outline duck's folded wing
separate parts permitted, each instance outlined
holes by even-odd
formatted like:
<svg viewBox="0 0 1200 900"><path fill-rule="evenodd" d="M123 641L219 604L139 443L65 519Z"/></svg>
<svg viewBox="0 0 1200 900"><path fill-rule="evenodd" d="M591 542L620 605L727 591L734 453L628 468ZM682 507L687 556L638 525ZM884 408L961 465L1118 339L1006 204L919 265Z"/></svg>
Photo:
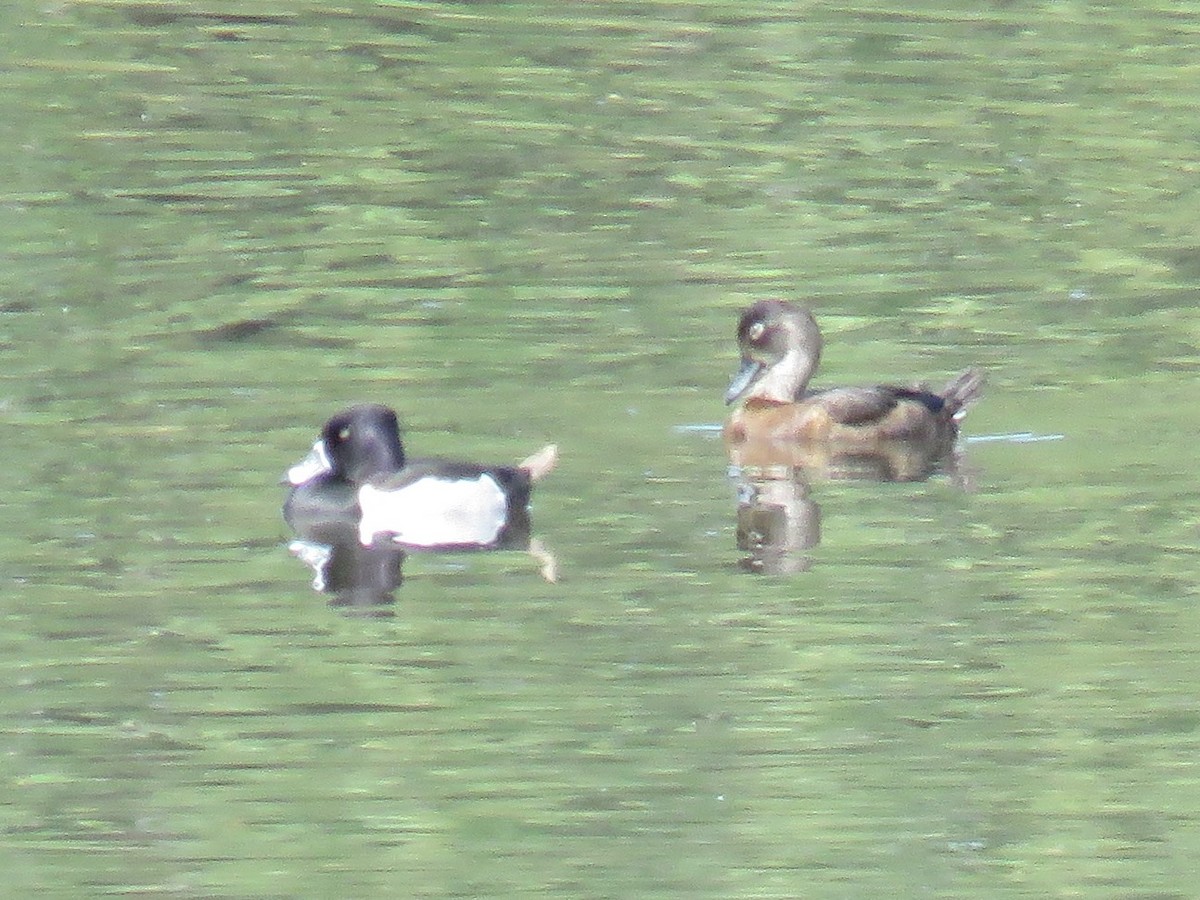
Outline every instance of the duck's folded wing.
<svg viewBox="0 0 1200 900"><path fill-rule="evenodd" d="M900 390L887 386L875 387L834 388L806 394L802 401L818 403L837 423L852 426L866 426L880 421L892 411L902 397Z"/></svg>

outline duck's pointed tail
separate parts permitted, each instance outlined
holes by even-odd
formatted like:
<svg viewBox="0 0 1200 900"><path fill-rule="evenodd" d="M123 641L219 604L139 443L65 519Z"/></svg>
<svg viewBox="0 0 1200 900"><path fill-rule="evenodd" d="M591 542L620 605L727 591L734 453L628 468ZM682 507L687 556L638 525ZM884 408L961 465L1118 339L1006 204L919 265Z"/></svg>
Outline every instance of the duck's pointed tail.
<svg viewBox="0 0 1200 900"><path fill-rule="evenodd" d="M518 464L518 468L528 473L531 481L536 482L548 475L556 466L558 458L558 448L556 444L547 445Z"/></svg>
<svg viewBox="0 0 1200 900"><path fill-rule="evenodd" d="M961 372L952 379L938 392L945 402L946 406L956 421L961 420L970 405L980 398L984 381L984 376L982 371L976 368L970 368Z"/></svg>

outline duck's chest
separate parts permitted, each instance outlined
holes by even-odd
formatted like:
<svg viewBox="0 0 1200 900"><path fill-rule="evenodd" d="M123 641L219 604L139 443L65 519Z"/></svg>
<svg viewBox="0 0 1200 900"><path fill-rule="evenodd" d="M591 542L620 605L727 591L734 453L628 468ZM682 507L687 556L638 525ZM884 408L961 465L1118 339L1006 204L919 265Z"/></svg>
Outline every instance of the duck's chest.
<svg viewBox="0 0 1200 900"><path fill-rule="evenodd" d="M734 412L724 430L726 440L731 443L767 441L816 442L828 440L832 434L835 424L826 411L818 405L799 403L785 404L747 404Z"/></svg>

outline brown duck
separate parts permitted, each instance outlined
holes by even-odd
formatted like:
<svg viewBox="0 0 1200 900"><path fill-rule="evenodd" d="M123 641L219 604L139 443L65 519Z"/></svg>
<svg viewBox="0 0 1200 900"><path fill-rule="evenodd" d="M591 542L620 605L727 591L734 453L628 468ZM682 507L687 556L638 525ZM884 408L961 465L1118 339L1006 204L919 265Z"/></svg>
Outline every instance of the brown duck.
<svg viewBox="0 0 1200 900"><path fill-rule="evenodd" d="M810 389L808 385L818 366L822 347L820 331L811 311L784 300L758 301L742 313L736 334L742 362L726 393L727 404L738 403L723 432L733 461L741 465L779 464L825 466L832 460L850 457L872 466L874 456L882 468L877 476L905 480L927 474L930 467L953 450L959 423L969 404L978 398L983 379L978 369L965 369L939 390L891 385Z"/></svg>

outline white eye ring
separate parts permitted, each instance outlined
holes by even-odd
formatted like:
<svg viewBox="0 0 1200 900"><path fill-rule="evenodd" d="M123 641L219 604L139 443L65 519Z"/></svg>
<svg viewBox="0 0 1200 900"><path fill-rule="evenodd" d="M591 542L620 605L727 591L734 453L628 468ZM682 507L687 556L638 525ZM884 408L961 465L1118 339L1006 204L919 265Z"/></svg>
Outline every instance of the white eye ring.
<svg viewBox="0 0 1200 900"><path fill-rule="evenodd" d="M761 322L754 322L749 329L747 335L749 340L756 341L762 337L766 330L765 324Z"/></svg>

